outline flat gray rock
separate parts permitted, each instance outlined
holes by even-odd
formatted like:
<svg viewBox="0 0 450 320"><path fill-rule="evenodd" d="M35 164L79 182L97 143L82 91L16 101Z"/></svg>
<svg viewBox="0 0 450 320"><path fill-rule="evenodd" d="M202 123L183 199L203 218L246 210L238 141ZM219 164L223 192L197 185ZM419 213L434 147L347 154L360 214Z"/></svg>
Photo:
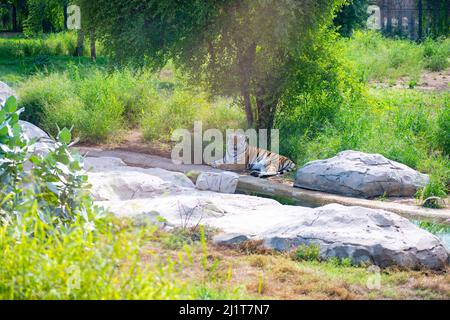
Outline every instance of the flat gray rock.
<svg viewBox="0 0 450 320"><path fill-rule="evenodd" d="M307 189L339 194L347 196L362 197L368 198L381 196L398 197L409 197L414 196L417 190L427 184L428 180L428 176L400 163L390 160L379 154L370 154L354 151L345 151L332 158L324 160L313 161L307 164L298 170L296 176L294 186Z"/></svg>
<svg viewBox="0 0 450 320"><path fill-rule="evenodd" d="M235 173L229 172L202 172L197 178L196 183L196 187L200 190L207 191L207 190L216 192L225 193L231 193L231 194L235 193L239 179L239 175Z"/></svg>

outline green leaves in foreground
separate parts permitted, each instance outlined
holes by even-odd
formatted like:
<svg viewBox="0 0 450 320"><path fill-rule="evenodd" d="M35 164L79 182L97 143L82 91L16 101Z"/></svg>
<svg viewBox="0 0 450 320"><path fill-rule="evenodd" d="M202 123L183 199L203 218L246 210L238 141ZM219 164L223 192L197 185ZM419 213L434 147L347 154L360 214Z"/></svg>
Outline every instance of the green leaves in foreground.
<svg viewBox="0 0 450 320"><path fill-rule="evenodd" d="M33 208L39 218L49 224L65 224L75 221L80 216L87 220L89 215L96 214L89 196L86 173L83 168L83 159L77 154L69 150L68 146L71 140L71 131L65 128L60 131L56 140L46 145L46 152L33 152L41 146L34 141L27 138L23 133L19 121L19 115L23 110L17 110L17 100L13 97L9 97L0 113L0 224L10 223Z"/></svg>

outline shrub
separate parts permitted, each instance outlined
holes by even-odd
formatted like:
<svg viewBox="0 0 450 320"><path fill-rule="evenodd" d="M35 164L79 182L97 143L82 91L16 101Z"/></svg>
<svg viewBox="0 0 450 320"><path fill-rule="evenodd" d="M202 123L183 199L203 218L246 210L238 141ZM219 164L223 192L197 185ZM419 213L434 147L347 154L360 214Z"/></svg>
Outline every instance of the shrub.
<svg viewBox="0 0 450 320"><path fill-rule="evenodd" d="M294 255L294 259L300 261L315 261L319 260L320 256L320 246L316 244L307 244L309 245L302 244L295 250Z"/></svg>
<svg viewBox="0 0 450 320"><path fill-rule="evenodd" d="M242 128L245 119L242 111L231 99L221 98L211 99L203 92L195 88L186 89L183 84L165 81L164 84L172 83L172 86L161 86L161 82L154 74L147 71L135 71L128 68L107 72L100 69L87 72L76 65L71 64L65 73L38 74L23 83L19 89L20 106L25 108L22 118L35 124L54 135L57 133L57 127L73 127L73 133L84 141L101 142L120 139L122 133L125 129L139 127L143 130L145 138L149 140L156 139L169 140L173 131L178 128L192 129L195 120L202 121L204 129L217 128L223 131L229 127Z"/></svg>
<svg viewBox="0 0 450 320"><path fill-rule="evenodd" d="M17 110L15 98L11 96L7 101L4 108L0 112L0 122L3 126L0 130L0 180L2 184L0 188L0 214L2 222L7 224L12 222L16 219L20 219L21 215L31 210L37 214L39 218L49 224L65 224L75 221L82 213L87 218L88 212L92 210L92 203L88 195L87 184L87 176L83 168L81 156L69 152L68 147L71 140L70 130L64 129L59 132L57 139L47 153L31 154L34 147L34 141L29 141L23 134L18 121L21 110ZM26 172L25 167L27 163L32 166L30 170Z"/></svg>
<svg viewBox="0 0 450 320"><path fill-rule="evenodd" d="M434 174L430 175L430 180L426 186L418 190L416 194L416 197L424 206L428 206L426 200L431 197L446 198L448 190L445 183L442 178ZM433 201L431 207L434 208L439 208L439 206L435 206Z"/></svg>
<svg viewBox="0 0 450 320"><path fill-rule="evenodd" d="M0 58L18 58L38 56L72 56L74 53L77 46L77 32L67 31L65 32L51 33L30 38L17 37L13 38L0 38ZM89 56L89 45L87 36L83 52L83 56ZM101 43L97 43L96 46L98 56L103 55L103 47Z"/></svg>
<svg viewBox="0 0 450 320"><path fill-rule="evenodd" d="M19 90L20 101L18 105L26 110L21 114L22 119L38 125L42 123L47 115L46 108L51 107L49 108L73 104L76 104L75 99L76 101L73 83L64 75L56 74L52 74L46 77L40 76L33 77L22 84ZM54 133L57 127L52 128L44 128Z"/></svg>
<svg viewBox="0 0 450 320"><path fill-rule="evenodd" d="M441 39L436 41L429 39L424 43L424 50L425 66L428 70L435 71L441 71L449 67L450 49L450 39Z"/></svg>
<svg viewBox="0 0 450 320"><path fill-rule="evenodd" d="M176 90L171 94L165 95L147 111L142 123L145 140L170 140L173 131L178 128L192 130L195 121L202 121L203 129L216 128L223 132L228 128L243 128L245 119L242 112L238 107L231 103L231 100L222 98L210 101L204 93L195 91L180 90Z"/></svg>

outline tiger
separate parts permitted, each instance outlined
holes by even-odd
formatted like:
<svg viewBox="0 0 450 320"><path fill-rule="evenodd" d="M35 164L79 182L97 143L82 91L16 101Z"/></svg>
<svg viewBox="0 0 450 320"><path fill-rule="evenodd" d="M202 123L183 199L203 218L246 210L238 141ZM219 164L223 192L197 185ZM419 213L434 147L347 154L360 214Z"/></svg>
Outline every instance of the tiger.
<svg viewBox="0 0 450 320"><path fill-rule="evenodd" d="M225 167L226 165L243 164L245 169L249 171L252 176L262 178L284 174L285 172L292 171L295 167L295 163L288 158L267 150L250 145L248 137L241 134L230 134L227 138L226 153L223 158L212 162L211 166L215 168Z"/></svg>

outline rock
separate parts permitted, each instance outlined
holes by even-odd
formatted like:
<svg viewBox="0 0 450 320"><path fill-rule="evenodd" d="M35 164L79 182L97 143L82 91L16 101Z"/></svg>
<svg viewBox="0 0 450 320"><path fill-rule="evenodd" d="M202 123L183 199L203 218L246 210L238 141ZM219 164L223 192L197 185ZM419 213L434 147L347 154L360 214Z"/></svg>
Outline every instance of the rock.
<svg viewBox="0 0 450 320"><path fill-rule="evenodd" d="M388 159L378 154L369 154L353 151L345 151L332 158L324 160L313 161L298 170L296 176L294 186L302 188L350 196L371 198L369 197L386 196L409 197L414 196L418 189L426 185L429 179L427 175L419 173L405 165L399 163Z"/></svg>
<svg viewBox="0 0 450 320"><path fill-rule="evenodd" d="M174 173L168 172L164 174L155 174L155 170L148 169L148 171L142 170L113 170L102 172L88 172L89 181L92 185L91 192L94 199L102 201L138 199L143 198L152 198L160 196L175 194L182 194L188 189L193 190L192 182L183 180L178 177L179 173ZM189 182L192 183L189 187L187 186Z"/></svg>
<svg viewBox="0 0 450 320"><path fill-rule="evenodd" d="M22 131L25 137L29 139L33 139L36 141L33 146L32 153L40 155L44 155L54 148L54 141L50 138L48 134L38 127L31 123L25 121L19 120L19 124L22 128Z"/></svg>
<svg viewBox="0 0 450 320"><path fill-rule="evenodd" d="M196 187L200 190L206 191L206 190L223 193L231 193L231 194L235 193L239 178L239 175L231 172L224 172L220 173L216 172L202 172L198 177L196 181Z"/></svg>
<svg viewBox="0 0 450 320"><path fill-rule="evenodd" d="M435 236L424 230L419 228L408 220L390 212L359 207L348 207L335 204L318 208L287 224L279 224L270 229L263 232L261 236L266 246L277 250L288 250L303 244L318 244L320 248L320 256L325 259L330 257L349 258L355 263L373 263L382 267L394 265L414 269L425 267L432 269L443 269L447 263L448 253L440 240Z"/></svg>
<svg viewBox="0 0 450 320"><path fill-rule="evenodd" d="M251 240L245 235L240 234L236 233L238 234L220 234L214 237L213 241L215 244L224 245L234 245L242 243Z"/></svg>
<svg viewBox="0 0 450 320"><path fill-rule="evenodd" d="M220 234L213 239L218 244L231 245L250 240L260 241L266 248L283 251L290 251L303 244L317 244L320 248L320 258L325 259L333 257L350 259L356 263L372 263L383 267L392 265L411 268L427 267L433 269L443 269L448 262L448 253L439 239L430 233L419 228L408 220L390 212L359 207L347 207L334 204L314 209L304 207L283 205L274 200L238 194L228 194L198 190L185 175L158 169L147 169L127 167L117 160L106 158L103 166L100 158L96 160L98 169L106 167L105 171L89 172L96 200L96 204L119 216L131 217L140 221L152 221L156 224L163 222L166 228L181 227L192 227L201 224L220 230ZM110 165L115 163L119 166Z"/></svg>
<svg viewBox="0 0 450 320"><path fill-rule="evenodd" d="M108 157L100 157L102 158L92 157L86 156L84 160L84 168L87 170L94 172L100 172L104 171L113 170L116 168L120 167L126 169L127 165L120 158Z"/></svg>
<svg viewBox="0 0 450 320"><path fill-rule="evenodd" d="M0 106L3 106L6 102L6 101L10 96L14 96L15 94L13 90L5 83L0 81Z"/></svg>

